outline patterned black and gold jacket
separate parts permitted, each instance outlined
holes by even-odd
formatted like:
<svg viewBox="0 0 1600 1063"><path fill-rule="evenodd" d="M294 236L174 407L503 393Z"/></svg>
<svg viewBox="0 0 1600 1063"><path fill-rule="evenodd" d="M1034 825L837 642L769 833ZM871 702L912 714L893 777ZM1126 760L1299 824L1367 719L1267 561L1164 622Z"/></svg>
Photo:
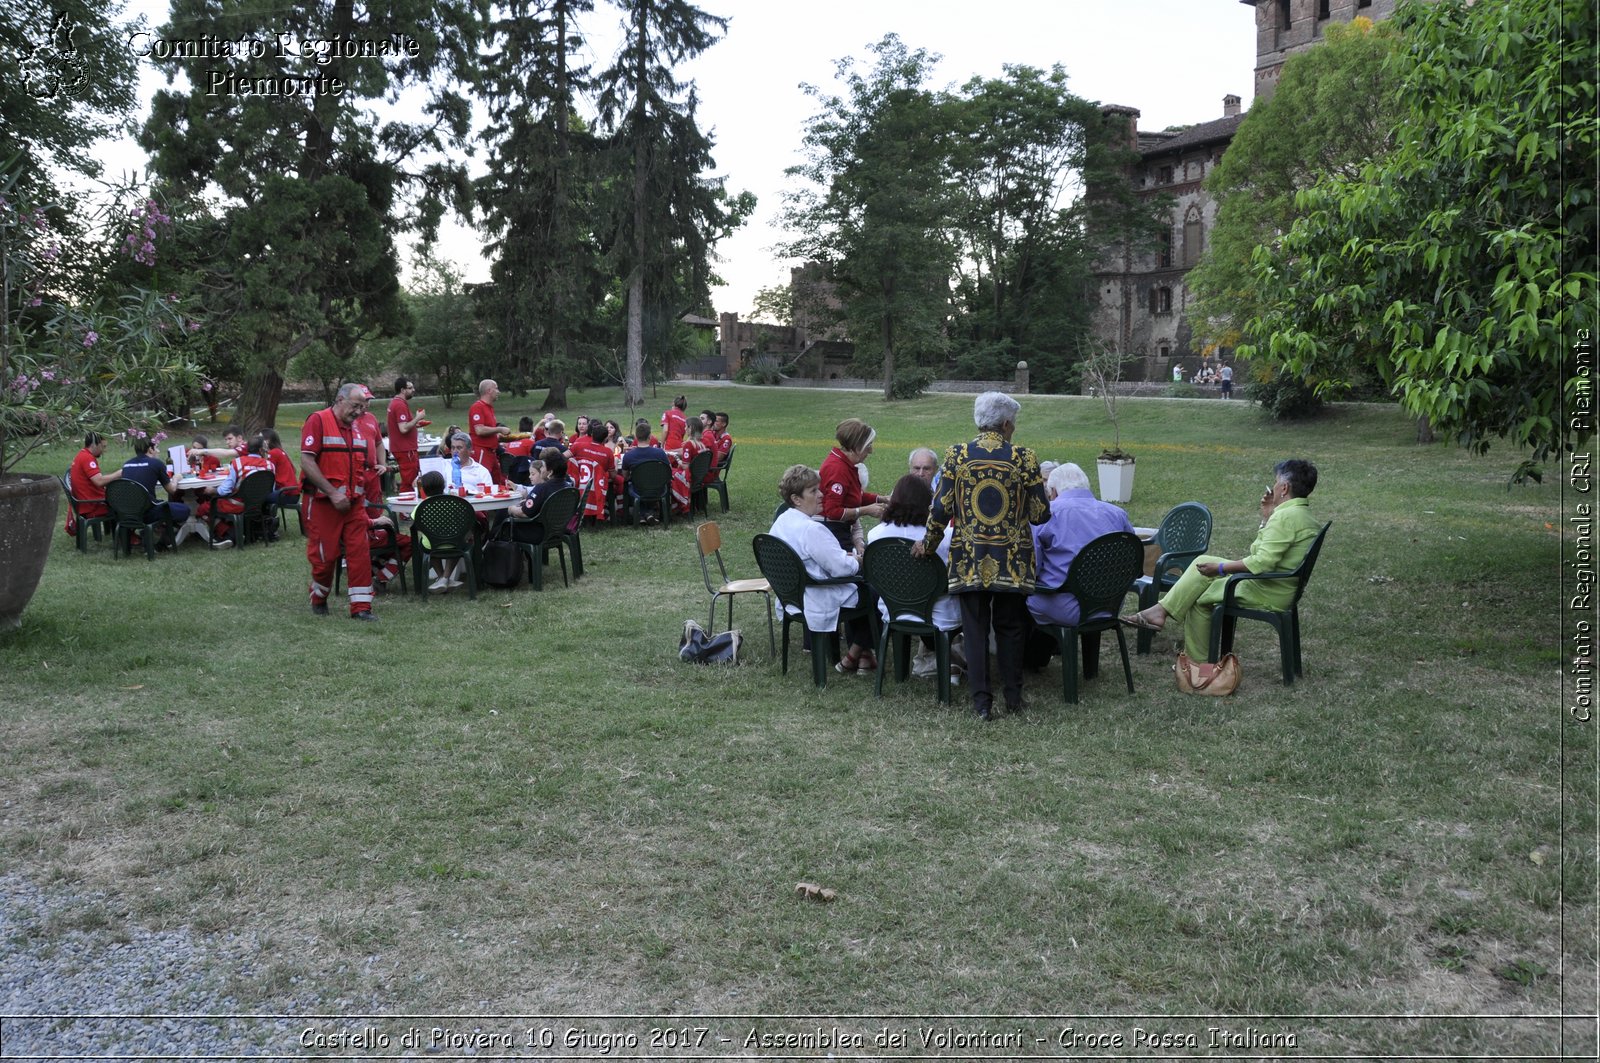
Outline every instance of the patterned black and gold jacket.
<svg viewBox="0 0 1600 1063"><path fill-rule="evenodd" d="M981 590L1028 593L1034 592L1037 572L1031 526L1048 520L1049 508L1037 458L1029 448L1012 445L998 432L984 431L973 441L948 448L942 465L939 490L931 509L924 546L930 554L938 544L946 524L954 524L948 567L950 592Z"/></svg>

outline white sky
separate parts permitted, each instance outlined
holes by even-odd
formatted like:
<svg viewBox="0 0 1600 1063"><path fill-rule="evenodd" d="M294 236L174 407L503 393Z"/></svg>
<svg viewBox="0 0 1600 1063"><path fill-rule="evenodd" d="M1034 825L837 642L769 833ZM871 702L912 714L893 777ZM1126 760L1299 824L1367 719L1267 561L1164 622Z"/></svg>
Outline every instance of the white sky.
<svg viewBox="0 0 1600 1063"><path fill-rule="evenodd" d="M703 10L730 19L727 35L684 71L699 87L701 126L715 135L717 170L732 191L752 191L760 200L750 224L720 245L717 271L728 283L713 293L716 309L746 316L757 288L787 283L790 262L778 259L772 248L786 237L777 227L788 166L795 164L803 125L815 112L815 102L798 87L807 82L833 93L835 60L848 56L867 58L867 45L896 32L907 46L944 56L932 81L935 87L958 84L974 75L999 76L1005 63L1065 67L1071 91L1091 100L1140 108L1140 128L1156 129L1220 118L1224 94L1238 94L1247 108L1252 98L1255 54L1254 10L1239 0L989 0L810 0L798 5L766 0L701 0ZM461 225L449 225L438 253L465 266L469 280L486 280L488 264L480 258L480 237ZM601 0L586 25L596 67L608 63L621 15ZM154 29L165 22L166 0L131 0L128 15L143 14ZM106 153L113 171L143 167L142 153L129 143ZM156 64L142 59L141 90L144 101L166 83Z"/></svg>

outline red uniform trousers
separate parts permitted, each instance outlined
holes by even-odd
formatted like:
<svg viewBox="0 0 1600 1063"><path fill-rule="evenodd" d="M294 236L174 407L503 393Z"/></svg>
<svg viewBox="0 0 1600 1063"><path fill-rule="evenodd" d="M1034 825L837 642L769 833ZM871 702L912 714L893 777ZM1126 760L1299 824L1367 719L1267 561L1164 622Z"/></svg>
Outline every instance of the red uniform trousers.
<svg viewBox="0 0 1600 1063"><path fill-rule="evenodd" d="M415 482L420 472L419 451L412 450L408 452L402 451L395 451L391 452L398 466L398 490L404 492L416 490Z"/></svg>
<svg viewBox="0 0 1600 1063"><path fill-rule="evenodd" d="M471 450L471 456L490 471L494 483L499 486L503 486L506 482L500 463L498 452L498 441L491 444L486 448L474 444Z"/></svg>
<svg viewBox="0 0 1600 1063"><path fill-rule="evenodd" d="M308 491L301 498L302 519L307 535L307 554L311 567L310 597L312 605L324 605L333 585L336 568L342 555L346 561L346 576L351 614L370 611L373 596L368 527L365 508L360 499L354 499L346 512L340 513L327 497Z"/></svg>
<svg viewBox="0 0 1600 1063"><path fill-rule="evenodd" d="M387 528L373 528L369 526L369 548L386 548L392 544L396 549L396 553L391 555L380 563L378 558L373 557L371 561L375 578L382 584L387 584L397 575L403 565L412 559L412 541L409 536L398 534Z"/></svg>

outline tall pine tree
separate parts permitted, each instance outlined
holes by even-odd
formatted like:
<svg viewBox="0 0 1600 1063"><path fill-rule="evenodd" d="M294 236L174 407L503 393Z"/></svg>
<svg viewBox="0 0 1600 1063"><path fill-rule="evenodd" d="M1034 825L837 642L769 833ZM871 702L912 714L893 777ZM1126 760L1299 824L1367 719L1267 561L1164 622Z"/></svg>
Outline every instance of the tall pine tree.
<svg viewBox="0 0 1600 1063"><path fill-rule="evenodd" d="M483 137L490 142L488 172L474 184L493 259L493 288L485 297L486 310L502 340L507 361L548 386L545 408L565 408L567 390L605 289L593 230L598 143L587 126L574 116L576 102L589 86L588 70L572 63L582 44L575 18L593 10L593 0L512 0L498 8L487 32L488 50L481 61L477 87L490 117Z"/></svg>
<svg viewBox="0 0 1600 1063"><path fill-rule="evenodd" d="M599 111L604 126L612 132L615 174L611 252L618 272L626 276L627 320L625 398L631 407L642 402L646 337L653 337L657 351L663 351L676 318L693 309L710 309L710 253L716 242L739 225L755 206L749 193L730 198L721 179L705 176L713 169L712 140L697 127L694 87L677 80L675 68L713 45L728 23L683 0L616 0L626 16L624 42L613 65L599 76Z"/></svg>

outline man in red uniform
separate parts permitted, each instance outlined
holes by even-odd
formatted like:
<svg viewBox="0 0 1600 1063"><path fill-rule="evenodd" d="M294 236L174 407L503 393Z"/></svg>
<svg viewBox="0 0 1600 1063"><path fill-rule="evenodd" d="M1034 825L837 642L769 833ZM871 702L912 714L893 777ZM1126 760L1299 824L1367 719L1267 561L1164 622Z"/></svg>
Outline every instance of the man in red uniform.
<svg viewBox="0 0 1600 1063"><path fill-rule="evenodd" d="M473 459L488 468L495 483L502 486L505 482L497 453L499 439L512 433L511 429L498 423L493 405L501 391L493 379L485 379L479 383L478 399L469 409L468 430L472 446L471 452Z"/></svg>
<svg viewBox="0 0 1600 1063"><path fill-rule="evenodd" d="M414 383L404 376L395 380L395 397L389 401L386 417L388 448L399 467L398 474L400 489L406 491L414 490L419 470L419 454L417 429L430 423L425 418L425 409L419 408L413 413L408 405L416 390Z"/></svg>
<svg viewBox="0 0 1600 1063"><path fill-rule="evenodd" d="M99 433L91 432L86 435L83 449L76 455L70 468L69 480L74 498L86 503L79 508L83 517L100 517L108 515L109 510L104 501L106 484L121 478L121 468L111 472L101 472L97 461L107 447L104 439Z"/></svg>
<svg viewBox="0 0 1600 1063"><path fill-rule="evenodd" d="M706 449L711 450L714 456L704 482L715 481L720 475L720 469L725 463L734 443L726 431L730 416L725 412L718 412L702 434L702 442Z"/></svg>
<svg viewBox="0 0 1600 1063"><path fill-rule="evenodd" d="M364 501L369 445L356 421L366 410L362 384L348 383L341 387L332 407L311 413L301 433L302 518L307 534L307 553L311 568L310 597L313 614L328 615L327 599L342 551L346 564L351 618L359 620L377 620L370 610L373 596L367 517Z"/></svg>
<svg viewBox="0 0 1600 1063"><path fill-rule="evenodd" d="M270 448L265 437L259 434L247 442L245 453L236 458L229 464L227 476L219 485L206 488L206 492L216 495L215 511L231 517L236 516L244 511L244 505L234 497L245 477L256 471L274 472L268 453ZM224 533L219 526L219 535L224 534L228 537L215 539L211 544L214 550L232 546L235 539L233 529L236 522L228 521L228 530Z"/></svg>
<svg viewBox="0 0 1600 1063"><path fill-rule="evenodd" d="M368 505L382 504L383 493L382 478L387 462L381 435L381 428L375 415L370 412L370 404L375 395L365 385L357 385L357 397L368 406L357 418L355 424L367 442L367 476L364 493Z"/></svg>
<svg viewBox="0 0 1600 1063"><path fill-rule="evenodd" d="M609 430L602 421L591 422L588 434L574 437L569 448L571 475L580 482L580 495L585 499L585 515L604 520L607 514L606 499L615 467L616 457L611 448L604 443ZM588 469L588 478L599 482L600 488L590 496L582 493L583 483L577 468Z"/></svg>
<svg viewBox="0 0 1600 1063"><path fill-rule="evenodd" d="M665 441L662 447L670 453L682 446L686 431L686 414L687 400L685 395L677 395L673 401L673 405L663 413L661 423L665 431Z"/></svg>

